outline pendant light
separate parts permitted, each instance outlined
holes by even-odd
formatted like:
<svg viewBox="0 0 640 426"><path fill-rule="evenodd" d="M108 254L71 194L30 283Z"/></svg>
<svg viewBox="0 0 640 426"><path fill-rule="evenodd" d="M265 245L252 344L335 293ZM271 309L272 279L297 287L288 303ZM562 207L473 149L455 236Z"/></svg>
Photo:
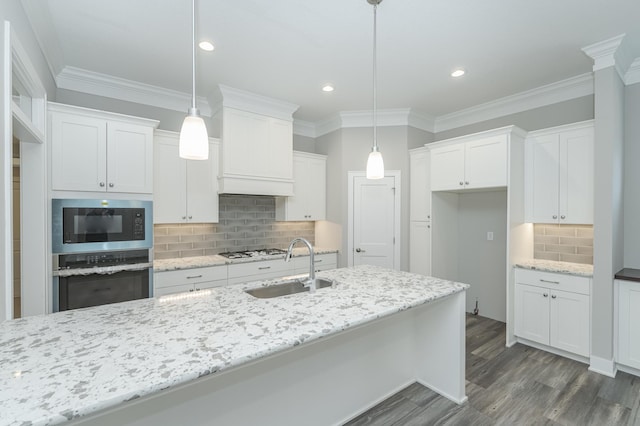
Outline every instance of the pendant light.
<svg viewBox="0 0 640 426"><path fill-rule="evenodd" d="M179 157L190 160L207 160L209 153L209 147L207 131L204 121L200 115L196 105L196 40L195 17L195 0L192 0L192 64L192 104L184 121L181 128L179 142Z"/></svg>
<svg viewBox="0 0 640 426"><path fill-rule="evenodd" d="M377 140L377 64L377 7L383 0L366 0L369 4L373 5L374 15L373 38L373 146L367 161L366 176L367 179L380 179L384 178L384 164L382 156L378 149Z"/></svg>

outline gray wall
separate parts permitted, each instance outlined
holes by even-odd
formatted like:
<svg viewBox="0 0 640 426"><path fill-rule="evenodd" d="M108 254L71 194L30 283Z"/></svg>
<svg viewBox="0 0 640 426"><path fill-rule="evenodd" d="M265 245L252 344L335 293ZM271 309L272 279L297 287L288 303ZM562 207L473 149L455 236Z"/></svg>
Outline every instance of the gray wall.
<svg viewBox="0 0 640 426"><path fill-rule="evenodd" d="M293 137L293 149L297 151L301 151L311 153L315 153L315 139L310 137L294 134Z"/></svg>
<svg viewBox="0 0 640 426"><path fill-rule="evenodd" d="M511 125L515 125L525 130L530 131L587 120L594 118L594 97L591 95L546 106L505 116L490 120L436 133L435 140L438 141L506 126Z"/></svg>
<svg viewBox="0 0 640 426"><path fill-rule="evenodd" d="M409 150L422 147L426 144L434 141L435 137L433 133L423 130L412 127L407 127L407 145Z"/></svg>
<svg viewBox="0 0 640 426"><path fill-rule="evenodd" d="M624 267L640 269L640 167L638 167L638 159L640 159L640 83L625 87L625 143L624 186Z"/></svg>

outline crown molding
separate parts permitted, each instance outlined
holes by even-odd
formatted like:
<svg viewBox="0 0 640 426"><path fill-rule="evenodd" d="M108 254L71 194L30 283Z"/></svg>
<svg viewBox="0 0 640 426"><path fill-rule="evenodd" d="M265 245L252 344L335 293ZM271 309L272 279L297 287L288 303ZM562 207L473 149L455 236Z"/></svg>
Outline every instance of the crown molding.
<svg viewBox="0 0 640 426"><path fill-rule="evenodd" d="M625 85L630 85L640 83L640 58L636 58L629 68L625 76Z"/></svg>
<svg viewBox="0 0 640 426"><path fill-rule="evenodd" d="M316 138L327 134L342 128L342 119L340 113L336 113L320 121L315 124L315 128Z"/></svg>
<svg viewBox="0 0 640 426"><path fill-rule="evenodd" d="M191 94L163 88L147 84L73 67L67 66L55 77L57 88L71 90L90 94L167 109L175 111L186 112L191 102ZM207 98L199 96L196 101L202 115L207 117L211 117L211 110Z"/></svg>
<svg viewBox="0 0 640 426"><path fill-rule="evenodd" d="M218 89L213 96L216 112L221 106L234 108L258 114L266 115L284 120L293 121L292 115L299 107L299 105L246 91L219 84Z"/></svg>
<svg viewBox="0 0 640 426"><path fill-rule="evenodd" d="M316 124L312 122L296 119L294 119L293 124L293 133L297 135L308 137L315 138L317 137Z"/></svg>
<svg viewBox="0 0 640 426"><path fill-rule="evenodd" d="M63 70L64 58L52 20L48 3L40 0L20 0L28 21L35 36L53 79Z"/></svg>
<svg viewBox="0 0 640 426"><path fill-rule="evenodd" d="M512 114L594 94L593 73L586 73L581 75L502 98L452 113L437 117L435 121L435 132L440 132Z"/></svg>
<svg viewBox="0 0 640 426"><path fill-rule="evenodd" d="M634 59L629 53L624 42L625 34L622 34L615 37L587 46L582 49L585 54L592 58L594 62L593 68L593 72L610 67L614 67L623 81L624 81L630 66Z"/></svg>

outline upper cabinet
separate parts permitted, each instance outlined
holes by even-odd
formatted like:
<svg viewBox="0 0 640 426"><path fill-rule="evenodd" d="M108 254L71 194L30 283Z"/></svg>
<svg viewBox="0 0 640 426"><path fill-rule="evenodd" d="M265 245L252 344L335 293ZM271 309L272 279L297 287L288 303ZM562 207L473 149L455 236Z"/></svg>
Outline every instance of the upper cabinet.
<svg viewBox="0 0 640 426"><path fill-rule="evenodd" d="M592 120L570 125L556 127L529 133L525 143L525 196L526 222L540 223L593 224L594 148L594 129Z"/></svg>
<svg viewBox="0 0 640 426"><path fill-rule="evenodd" d="M159 125L157 121L127 116L82 108L49 103L51 151L52 189L64 191L85 191L151 194L153 190L153 129Z"/></svg>
<svg viewBox="0 0 640 426"><path fill-rule="evenodd" d="M288 197L280 197L276 198L276 220L281 221L309 221L324 220L326 216L326 156L322 155L299 152L293 152L293 159L294 196Z"/></svg>
<svg viewBox="0 0 640 426"><path fill-rule="evenodd" d="M507 186L508 164L508 148L509 132L514 131L515 127L510 127L435 143L429 145L431 153L431 191L450 191L472 189L503 187Z"/></svg>
<svg viewBox="0 0 640 426"><path fill-rule="evenodd" d="M218 108L213 120L214 132L219 133L221 140L219 185L221 193L260 195L289 196L293 195L293 147L292 114L299 106L285 102L260 96L221 85Z"/></svg>
<svg viewBox="0 0 640 426"><path fill-rule="evenodd" d="M185 160L179 157L179 133L156 130L154 137L154 223L218 223L219 215L218 184L217 179L219 141L210 137L209 146L209 160Z"/></svg>

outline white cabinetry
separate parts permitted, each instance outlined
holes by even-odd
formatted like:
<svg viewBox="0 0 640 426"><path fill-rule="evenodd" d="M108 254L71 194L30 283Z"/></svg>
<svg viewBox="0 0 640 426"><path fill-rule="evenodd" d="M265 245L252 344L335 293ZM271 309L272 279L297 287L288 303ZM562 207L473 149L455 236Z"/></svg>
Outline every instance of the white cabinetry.
<svg viewBox="0 0 640 426"><path fill-rule="evenodd" d="M525 142L526 194L525 198L527 222L546 223L593 224L594 145L594 136L593 123L589 121L570 125L557 127L529 133Z"/></svg>
<svg viewBox="0 0 640 426"><path fill-rule="evenodd" d="M219 144L217 140L209 139L209 160L184 160L179 157L179 134L165 131L156 131L154 143L154 223L182 223L186 222L201 223L213 223L218 222L219 210L217 173L218 167L218 154Z"/></svg>
<svg viewBox="0 0 640 426"><path fill-rule="evenodd" d="M220 177L219 181L221 193L282 196L293 196L293 114L299 106L293 104L225 86L219 84L219 94L220 101L212 121L214 133L219 131L221 142Z"/></svg>
<svg viewBox="0 0 640 426"><path fill-rule="evenodd" d="M585 357L590 356L590 278L519 269L515 270L515 335L519 338Z"/></svg>
<svg viewBox="0 0 640 426"><path fill-rule="evenodd" d="M426 148L419 148L410 151L410 272L426 275L431 275L431 201L430 178L430 151Z"/></svg>
<svg viewBox="0 0 640 426"><path fill-rule="evenodd" d="M318 272L326 270L333 269L337 268L337 257L336 253L328 253L326 254L320 254L314 256L315 264L315 271ZM298 274L309 273L309 256L300 256L292 258L294 268L293 273Z"/></svg>
<svg viewBox="0 0 640 426"><path fill-rule="evenodd" d="M507 142L509 137L505 134L493 136L481 137L464 142L454 142L448 141L438 142L431 150L431 191L443 191L503 187L507 186L507 161L508 151Z"/></svg>
<svg viewBox="0 0 640 426"><path fill-rule="evenodd" d="M277 278L292 274L293 269L291 264L287 262L283 259L260 261L241 263L237 263L228 265L228 283L233 284Z"/></svg>
<svg viewBox="0 0 640 426"><path fill-rule="evenodd" d="M634 368L636 371L640 370L640 283L631 281L621 280L615 280L618 287L617 308L618 306L618 356L617 362L622 365Z"/></svg>
<svg viewBox="0 0 640 426"><path fill-rule="evenodd" d="M154 272L154 296L158 297L167 294L190 291L197 291L208 288L223 286L227 284L227 265L187 269L171 271Z"/></svg>
<svg viewBox="0 0 640 426"><path fill-rule="evenodd" d="M50 103L49 105L50 119L52 186L53 191L85 191L135 193L151 194L153 190L153 129L158 125L157 121Z"/></svg>
<svg viewBox="0 0 640 426"><path fill-rule="evenodd" d="M288 197L280 197L276 198L276 220L281 221L309 221L324 220L326 216L326 156L322 155L299 152L294 151L293 158L294 196Z"/></svg>

